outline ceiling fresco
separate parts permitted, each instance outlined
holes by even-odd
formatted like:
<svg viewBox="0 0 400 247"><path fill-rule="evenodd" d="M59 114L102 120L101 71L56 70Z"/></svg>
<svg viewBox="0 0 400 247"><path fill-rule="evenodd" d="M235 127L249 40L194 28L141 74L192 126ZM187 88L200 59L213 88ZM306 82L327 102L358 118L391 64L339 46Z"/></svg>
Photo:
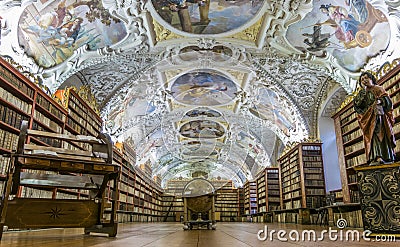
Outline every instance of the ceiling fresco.
<svg viewBox="0 0 400 247"><path fill-rule="evenodd" d="M152 4L156 11L163 21L167 23L167 27L170 28L177 29L184 32L198 34L219 34L239 28L254 18L263 6L263 0L248 0L234 1L218 0L219 1L208 0L151 0Z"/></svg>
<svg viewBox="0 0 400 247"><path fill-rule="evenodd" d="M234 82L223 74L214 70L204 70L200 71L193 71L182 75L177 78L172 85L171 88L173 98L180 103L190 105L210 106L221 105L228 103L234 99L237 92L236 86Z"/></svg>
<svg viewBox="0 0 400 247"><path fill-rule="evenodd" d="M205 108L197 108L192 110L191 110L186 113L185 115L189 117L198 117L202 116L209 117L221 117L221 114L218 112L214 110Z"/></svg>
<svg viewBox="0 0 400 247"><path fill-rule="evenodd" d="M341 66L350 71L356 72L362 68L370 57L374 56L381 51L387 48L390 38L390 27L385 9L380 5L374 6L366 0L314 0L313 10L307 14L304 19L288 27L287 36L288 41L299 50L306 51L321 56L328 52L333 55Z"/></svg>
<svg viewBox="0 0 400 247"><path fill-rule="evenodd" d="M212 0L157 1L153 0L39 0L0 1L0 55L17 65L20 69L38 79L39 85L50 93L67 86L89 86L99 106L104 123L104 131L111 135L113 141L123 142L135 149L135 165L151 164L153 175L161 178L164 188L170 179L204 177L208 179L231 179L238 186L251 179L265 167L274 165L286 144L319 137L318 118L329 118L336 105L354 90L360 70L376 70L384 63L400 57L400 2L396 0L245 0L238 1Z"/></svg>
<svg viewBox="0 0 400 247"><path fill-rule="evenodd" d="M273 91L268 89L262 88L264 89L260 89L253 107L249 109L251 113L260 118L264 120L268 120L273 122L282 130L285 135L290 136L289 132L295 125L294 120L291 116L287 114L282 106L279 101L279 96Z"/></svg>
<svg viewBox="0 0 400 247"><path fill-rule="evenodd" d="M222 137L225 133L224 127L220 124L216 122L208 120L195 120L186 123L180 127L179 133L183 136L185 137L197 139L203 138L206 139L213 139Z"/></svg>
<svg viewBox="0 0 400 247"><path fill-rule="evenodd" d="M39 66L46 68L54 66L63 62L72 55L75 50L82 46L87 46L89 50L95 50L101 47L112 45L122 40L127 34L126 29L119 19L112 17L102 5L100 0L85 1L65 0L60 1L42 1L28 5L22 13L18 25L18 40L21 47L24 47L26 54L33 57Z"/></svg>

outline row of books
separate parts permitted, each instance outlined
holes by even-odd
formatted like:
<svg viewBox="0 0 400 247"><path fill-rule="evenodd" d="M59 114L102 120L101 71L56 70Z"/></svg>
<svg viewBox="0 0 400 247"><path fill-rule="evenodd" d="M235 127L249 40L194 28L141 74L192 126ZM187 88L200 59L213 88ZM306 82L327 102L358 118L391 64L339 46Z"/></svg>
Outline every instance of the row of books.
<svg viewBox="0 0 400 247"><path fill-rule="evenodd" d="M5 175L7 174L10 163L10 157L7 157L0 155L0 175ZM0 190L1 193L3 191L1 190Z"/></svg>
<svg viewBox="0 0 400 247"><path fill-rule="evenodd" d="M322 156L303 156L303 162L321 162L322 160Z"/></svg>
<svg viewBox="0 0 400 247"><path fill-rule="evenodd" d="M22 185L20 195L21 197L30 198L50 198L50 200L53 196L53 191L51 190L43 190L29 187L23 186Z"/></svg>
<svg viewBox="0 0 400 247"><path fill-rule="evenodd" d="M357 130L348 134L344 136L343 137L343 143L345 144L350 141L360 137L362 137L362 131L361 129L357 129Z"/></svg>
<svg viewBox="0 0 400 247"><path fill-rule="evenodd" d="M303 145L302 148L303 151L307 150L312 151L321 151L321 146L317 145Z"/></svg>
<svg viewBox="0 0 400 247"><path fill-rule="evenodd" d="M0 66L0 77L2 77L2 81L5 83L8 83L12 85L12 86L20 91L28 97L32 99L34 98L34 95L35 91L31 88L24 82L22 81L16 76L3 66Z"/></svg>
<svg viewBox="0 0 400 247"><path fill-rule="evenodd" d="M19 109L25 113L29 115L31 114L32 106L32 104L24 101L14 95L8 91L1 87L0 88L0 97L3 101L7 102L15 107L15 108Z"/></svg>
<svg viewBox="0 0 400 247"><path fill-rule="evenodd" d="M363 164L365 164L367 161L365 153L361 153L360 155L352 157L352 158L346 160L346 168L349 168Z"/></svg>
<svg viewBox="0 0 400 247"><path fill-rule="evenodd" d="M323 179L323 174L304 174L304 178L307 180L308 179L312 179L323 180L324 178Z"/></svg>
<svg viewBox="0 0 400 247"><path fill-rule="evenodd" d="M362 139L361 141L349 146L345 146L344 149L344 151L345 155L346 155L352 152L358 151L362 149L364 149L364 142Z"/></svg>
<svg viewBox="0 0 400 247"><path fill-rule="evenodd" d="M358 121L354 121L349 124L342 127L342 133L348 133L350 131L355 129L359 127Z"/></svg>
<svg viewBox="0 0 400 247"><path fill-rule="evenodd" d="M392 88L394 88L394 90L398 89L399 87L400 89L400 87L399 83L396 82L400 80L400 73L398 73L383 83L382 86L386 89L390 87L391 86L392 86L388 91ZM395 84L393 86L393 83L397 83Z"/></svg>
<svg viewBox="0 0 400 247"><path fill-rule="evenodd" d="M342 117L341 118L341 125L343 126L347 124L348 122L356 118L357 117L357 113L355 111L350 114Z"/></svg>
<svg viewBox="0 0 400 247"><path fill-rule="evenodd" d="M356 183L357 183L357 174L348 174L348 182L349 184Z"/></svg>
<svg viewBox="0 0 400 247"><path fill-rule="evenodd" d="M323 166L322 162L317 162L319 161L314 162L306 161L307 162L303 162L303 167L321 167Z"/></svg>
<svg viewBox="0 0 400 247"><path fill-rule="evenodd" d="M323 180L305 180L304 182L305 186L325 186L325 181Z"/></svg>
<svg viewBox="0 0 400 247"><path fill-rule="evenodd" d="M15 134L2 129L0 129L0 147L4 149L11 150L16 150L18 142L18 135Z"/></svg>
<svg viewBox="0 0 400 247"><path fill-rule="evenodd" d="M392 102L398 102L400 99L400 94L398 93L395 94L395 95L391 97Z"/></svg>
<svg viewBox="0 0 400 247"><path fill-rule="evenodd" d="M58 133L62 133L63 127L61 126L56 122L47 117L39 111L35 110L33 116L34 114L34 119L39 122L43 124L53 131L54 132Z"/></svg>
<svg viewBox="0 0 400 247"><path fill-rule="evenodd" d="M269 189L268 194L269 197L274 196L279 196L280 195L280 191L278 190L270 190Z"/></svg>
<svg viewBox="0 0 400 247"><path fill-rule="evenodd" d="M350 192L350 201L353 203L359 203L360 201L360 194L358 190L352 190L348 191Z"/></svg>
<svg viewBox="0 0 400 247"><path fill-rule="evenodd" d="M304 167L303 169L305 173L310 173L323 174L323 168L319 167Z"/></svg>
<svg viewBox="0 0 400 247"><path fill-rule="evenodd" d="M38 94L36 99L36 103L38 104L52 114L57 118L63 122L64 122L66 117L64 112L59 109L56 105L52 103L43 96L39 94Z"/></svg>
<svg viewBox="0 0 400 247"><path fill-rule="evenodd" d="M13 127L18 130L21 128L22 121L24 120L29 121L30 119L30 117L21 114L17 112L12 109L7 107L0 104L0 121L1 121L6 124Z"/></svg>
<svg viewBox="0 0 400 247"><path fill-rule="evenodd" d="M306 195L325 195L325 189L323 188L319 189L321 188L306 188Z"/></svg>

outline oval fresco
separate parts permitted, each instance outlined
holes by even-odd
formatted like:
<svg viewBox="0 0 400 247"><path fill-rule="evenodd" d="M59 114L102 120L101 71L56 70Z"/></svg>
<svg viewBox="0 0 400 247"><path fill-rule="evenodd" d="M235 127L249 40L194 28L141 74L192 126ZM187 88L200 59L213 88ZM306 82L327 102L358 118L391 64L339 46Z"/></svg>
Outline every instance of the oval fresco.
<svg viewBox="0 0 400 247"><path fill-rule="evenodd" d="M242 0L238 1L232 0L220 0L216 1L206 0L152 0L152 3L159 16L166 22L174 28L188 33L201 34L218 34L239 28L255 17L264 4L264 0Z"/></svg>
<svg viewBox="0 0 400 247"><path fill-rule="evenodd" d="M180 151L180 158L184 160L189 160L198 159L202 160L208 158L206 159L211 159L216 158L219 152L219 148L215 147L217 146L215 142L216 140L213 141L209 139L201 139L199 140L187 142L181 142Z"/></svg>
<svg viewBox="0 0 400 247"><path fill-rule="evenodd" d="M190 138L207 138L205 139L219 138L223 136L225 132L225 130L223 126L217 122L206 120L194 120L196 121L191 121L186 123L182 125L179 131L182 136Z"/></svg>
<svg viewBox="0 0 400 247"><path fill-rule="evenodd" d="M40 67L49 68L61 63L71 56L75 50L82 46L86 45L89 50L95 50L99 48L112 45L122 40L127 34L124 24L117 19L111 16L108 11L103 6L101 0L81 1L83 0L64 0L60 1L42 1L29 5L22 13L19 21L18 34L18 40L21 47L24 47L26 53L34 59Z"/></svg>
<svg viewBox="0 0 400 247"><path fill-rule="evenodd" d="M296 48L304 52L309 52L321 56L325 56L326 52L332 54L341 66L351 72L358 72L365 64L369 57L373 57L381 51L387 48L390 40L390 26L387 18L383 10L379 8L379 3L376 7L376 1L358 0L313 0L313 10L304 17L304 19L288 27L286 35L288 41Z"/></svg>
<svg viewBox="0 0 400 247"><path fill-rule="evenodd" d="M195 71L184 74L178 77L172 85L171 88L173 98L180 103L190 105L211 106L227 104L236 97L237 88L234 82L221 73L213 70L205 70L201 71Z"/></svg>
<svg viewBox="0 0 400 247"><path fill-rule="evenodd" d="M201 108L197 108L187 112L185 115L189 117L198 117L202 116L209 117L220 117L221 115L220 113L214 110Z"/></svg>
<svg viewBox="0 0 400 247"><path fill-rule="evenodd" d="M250 108L250 112L261 119L270 121L276 125L285 135L289 136L289 131L295 127L295 123L291 116L286 112L279 102L279 97L274 91L264 88L259 90L259 92L254 103L254 107Z"/></svg>

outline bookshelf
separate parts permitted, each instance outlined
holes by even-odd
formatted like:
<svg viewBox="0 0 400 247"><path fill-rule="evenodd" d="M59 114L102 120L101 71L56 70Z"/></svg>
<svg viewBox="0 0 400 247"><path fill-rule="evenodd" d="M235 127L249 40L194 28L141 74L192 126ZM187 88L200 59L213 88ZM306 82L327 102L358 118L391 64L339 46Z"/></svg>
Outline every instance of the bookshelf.
<svg viewBox="0 0 400 247"><path fill-rule="evenodd" d="M239 192L237 188L234 188L232 181L225 181L223 186L219 187L216 191L217 194L215 208L216 206L216 210L217 220L223 222L230 222L238 220L239 212ZM215 185L215 182L213 181Z"/></svg>
<svg viewBox="0 0 400 247"><path fill-rule="evenodd" d="M257 184L257 195L258 213L266 213L280 208L280 200L279 177L279 167L267 167L258 175L256 180Z"/></svg>
<svg viewBox="0 0 400 247"><path fill-rule="evenodd" d="M114 163L121 166L121 172L118 184L119 196L117 206L117 218L119 222L157 222L162 221L163 212L162 195L162 188L143 171L139 167L135 165L133 155L134 149L129 146L124 144L122 148L118 150L119 149L114 148ZM109 186L111 190L112 185Z"/></svg>
<svg viewBox="0 0 400 247"><path fill-rule="evenodd" d="M265 169L266 175L266 208L267 212L270 212L274 210L280 209L280 199L279 178L279 168L277 167L270 167Z"/></svg>
<svg viewBox="0 0 400 247"><path fill-rule="evenodd" d="M245 216L249 217L248 218L247 220L252 220L252 216L256 214L257 214L257 185L256 181L247 181L244 185L244 206Z"/></svg>
<svg viewBox="0 0 400 247"><path fill-rule="evenodd" d="M281 200L281 209L296 209L303 208L314 209L324 206L325 200L325 184L322 155L322 143L299 143L281 156L278 160L280 172Z"/></svg>
<svg viewBox="0 0 400 247"><path fill-rule="evenodd" d="M22 121L28 121L28 129L58 133L63 133L67 114L67 110L65 109L49 96L40 88L6 61L0 58L0 181L3 183L10 161L10 154L16 149ZM55 198L55 190L45 190L38 188L21 186L17 196L40 198ZM55 147L60 148L63 141L50 138L42 137L31 137L26 141L30 143Z"/></svg>
<svg viewBox="0 0 400 247"><path fill-rule="evenodd" d="M245 202L244 189L245 188L241 187L239 188L238 189L239 205L239 211L238 213L241 218L242 223L243 222L246 221L245 212Z"/></svg>
<svg viewBox="0 0 400 247"><path fill-rule="evenodd" d="M257 177L256 179L257 191L257 202L258 214L260 214L260 216L267 212L267 202L266 176L264 169ZM260 218L258 221L259 222L263 222L261 216Z"/></svg>
<svg viewBox="0 0 400 247"><path fill-rule="evenodd" d="M357 177L355 167L366 164L367 160L365 153L363 138L362 133L357 120L357 115L353 107L353 96L349 96L335 114L333 115L337 144L342 187L343 203L360 203L360 196L357 184ZM377 79L377 83L385 88L389 95L393 103L393 113L395 120L395 125L393 128L395 134L396 144L395 153L398 158L400 154L400 123L400 65L395 61L391 64L387 63L381 67L377 73L374 73Z"/></svg>

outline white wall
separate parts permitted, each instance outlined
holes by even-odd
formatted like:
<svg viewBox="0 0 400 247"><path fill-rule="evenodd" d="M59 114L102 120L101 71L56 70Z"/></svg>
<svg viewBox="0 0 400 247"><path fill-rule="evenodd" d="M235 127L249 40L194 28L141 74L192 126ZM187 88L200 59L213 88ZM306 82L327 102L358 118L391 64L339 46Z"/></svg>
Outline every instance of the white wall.
<svg viewBox="0 0 400 247"><path fill-rule="evenodd" d="M334 123L332 118L324 117L319 117L319 124L320 137L323 144L322 147L325 178L326 186L326 190L329 191L342 188L341 186L340 171L338 163L338 158L336 140L336 136L334 128Z"/></svg>

